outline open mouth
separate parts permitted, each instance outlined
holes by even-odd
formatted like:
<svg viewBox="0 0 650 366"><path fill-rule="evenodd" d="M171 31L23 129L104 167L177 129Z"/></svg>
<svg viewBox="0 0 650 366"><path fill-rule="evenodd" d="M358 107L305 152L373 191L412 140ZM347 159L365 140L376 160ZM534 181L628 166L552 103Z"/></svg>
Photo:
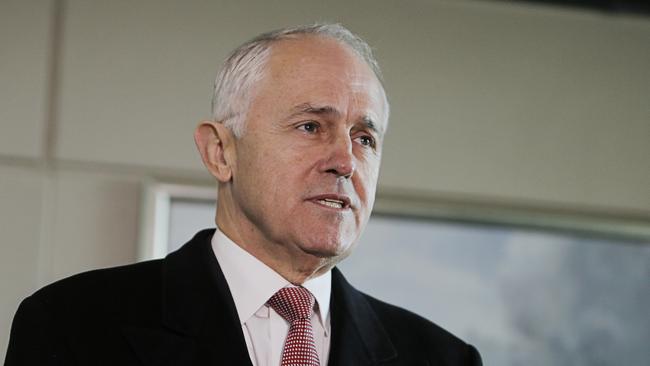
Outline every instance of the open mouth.
<svg viewBox="0 0 650 366"><path fill-rule="evenodd" d="M349 197L344 195L332 194L325 194L310 198L310 201L319 205L329 208L339 210L343 210L351 208L351 201Z"/></svg>
<svg viewBox="0 0 650 366"><path fill-rule="evenodd" d="M344 202L340 200L330 199L320 199L315 201L319 203L320 204L329 207L338 209L342 209L344 206Z"/></svg>

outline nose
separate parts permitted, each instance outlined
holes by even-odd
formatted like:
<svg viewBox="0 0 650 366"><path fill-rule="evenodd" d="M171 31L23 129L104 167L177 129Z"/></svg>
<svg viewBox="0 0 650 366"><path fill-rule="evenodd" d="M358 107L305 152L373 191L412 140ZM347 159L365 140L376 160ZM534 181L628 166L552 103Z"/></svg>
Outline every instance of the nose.
<svg viewBox="0 0 650 366"><path fill-rule="evenodd" d="M328 145L328 152L323 163L323 171L341 177L348 179L352 177L356 169L356 165L352 149L353 145L350 137L347 133L346 135L334 138Z"/></svg>

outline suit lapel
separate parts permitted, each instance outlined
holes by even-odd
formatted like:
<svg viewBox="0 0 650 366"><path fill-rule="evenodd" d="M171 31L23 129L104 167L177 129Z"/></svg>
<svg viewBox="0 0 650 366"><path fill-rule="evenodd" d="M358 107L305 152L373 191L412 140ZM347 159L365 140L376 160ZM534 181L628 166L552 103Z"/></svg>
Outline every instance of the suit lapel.
<svg viewBox="0 0 650 366"><path fill-rule="evenodd" d="M199 233L179 250L165 257L163 267L162 315L163 329L130 327L122 330L143 365L223 365L252 366L234 303L225 279L209 243L215 230L206 230ZM334 268L332 274L331 320L332 334L328 366L373 365L389 361L397 357L397 352L366 298L346 281L338 269Z"/></svg>
<svg viewBox="0 0 650 366"><path fill-rule="evenodd" d="M124 332L139 358L146 365L251 365L246 345L234 303L225 279L211 248L210 243L214 230L206 230L199 233L179 250L164 258L163 271L162 315L163 329L151 329L133 328L125 329Z"/></svg>
<svg viewBox="0 0 650 366"><path fill-rule="evenodd" d="M334 268L332 272L331 325L332 335L328 366L359 365L375 365L379 363L386 362L397 357L397 352L376 315L364 296L349 284L338 269Z"/></svg>

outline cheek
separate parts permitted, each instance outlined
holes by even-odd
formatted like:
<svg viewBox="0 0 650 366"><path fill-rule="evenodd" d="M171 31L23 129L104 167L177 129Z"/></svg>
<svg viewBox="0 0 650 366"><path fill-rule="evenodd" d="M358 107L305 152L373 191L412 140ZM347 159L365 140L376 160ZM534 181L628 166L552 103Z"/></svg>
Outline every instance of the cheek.
<svg viewBox="0 0 650 366"><path fill-rule="evenodd" d="M251 149L249 145L246 149L241 149L239 153L237 166L234 170L234 188L238 195L240 202L245 202L251 209L254 205L255 210L265 209L272 204L272 200L276 195L277 183L273 180L277 179L273 171L274 167L267 164L274 159L269 159L263 148L255 148Z"/></svg>
<svg viewBox="0 0 650 366"><path fill-rule="evenodd" d="M265 191L276 189L276 187L272 185L273 181L282 179L282 172L278 170L282 168L282 157L276 150L272 149L273 146L263 142L262 138L256 138L248 144L246 149L242 151L240 159L240 170L242 170L242 175L246 175L248 182L257 189L264 188Z"/></svg>
<svg viewBox="0 0 650 366"><path fill-rule="evenodd" d="M366 201L373 200L376 188L378 177L379 169L378 171L379 163L373 163L371 164L367 164L359 168L357 172L359 178L357 182L357 193Z"/></svg>
<svg viewBox="0 0 650 366"><path fill-rule="evenodd" d="M305 177L299 175L300 171L299 167L296 161L286 157L277 152L271 157L261 158L255 168L251 172L250 180L258 192L265 192L262 196L262 201L266 209L271 209L274 211L290 211L294 209L298 199L305 188Z"/></svg>

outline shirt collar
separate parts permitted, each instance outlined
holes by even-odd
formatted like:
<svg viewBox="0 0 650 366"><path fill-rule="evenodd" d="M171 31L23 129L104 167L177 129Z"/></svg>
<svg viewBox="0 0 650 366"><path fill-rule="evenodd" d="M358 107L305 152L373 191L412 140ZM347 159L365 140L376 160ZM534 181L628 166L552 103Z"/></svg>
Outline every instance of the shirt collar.
<svg viewBox="0 0 650 366"><path fill-rule="evenodd" d="M217 228L212 238L211 245L228 285L233 298L240 321L242 325L262 307L266 304L267 300L282 288L294 286L271 268L235 243ZM301 285L313 294L318 305L316 309L322 325L326 323L329 313L331 286L331 270L318 277L306 281Z"/></svg>

